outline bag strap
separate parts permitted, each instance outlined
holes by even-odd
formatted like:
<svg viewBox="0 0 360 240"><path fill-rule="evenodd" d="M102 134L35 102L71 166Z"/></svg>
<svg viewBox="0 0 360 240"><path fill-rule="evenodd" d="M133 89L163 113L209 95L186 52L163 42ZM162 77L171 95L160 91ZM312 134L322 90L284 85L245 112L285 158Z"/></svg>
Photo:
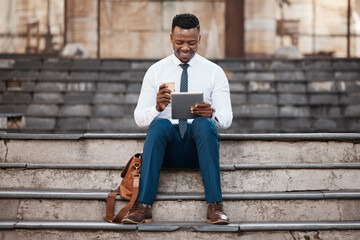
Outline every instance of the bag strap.
<svg viewBox="0 0 360 240"><path fill-rule="evenodd" d="M115 217L114 216L114 211L115 201L116 195L120 195L120 187L116 190L111 192L108 194L106 212L106 216L103 220L110 222L115 222L120 223L127 213L133 206L138 197L140 178L140 174L135 174L134 176L132 197L129 203L121 209Z"/></svg>

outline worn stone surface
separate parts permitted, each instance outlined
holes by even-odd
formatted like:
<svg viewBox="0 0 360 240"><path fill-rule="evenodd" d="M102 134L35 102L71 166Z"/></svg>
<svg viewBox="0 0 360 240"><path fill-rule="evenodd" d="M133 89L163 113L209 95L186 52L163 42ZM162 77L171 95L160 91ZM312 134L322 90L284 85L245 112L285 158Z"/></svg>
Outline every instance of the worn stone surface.
<svg viewBox="0 0 360 240"><path fill-rule="evenodd" d="M90 57L94 58L96 57L97 47L96 45L99 39L97 39L96 28L92 27L97 25L97 21L98 9L98 5L97 1L92 0L90 1L79 0L71 2L71 7L66 9L67 21L67 26L68 30L65 37L66 37L67 43L75 43L82 44L89 53Z"/></svg>
<svg viewBox="0 0 360 240"><path fill-rule="evenodd" d="M317 200L313 201L301 200L267 200L263 201L255 200L250 200L246 201L224 201L224 210L230 218L232 222L255 221L327 221L356 220L360 211L360 202L356 200ZM97 200L35 200L19 200L15 201L1 200L5 205L10 207L6 210L8 218L1 219L15 219L17 214L23 220L70 220L101 221L106 210L106 202ZM152 209L154 221L205 221L207 205L205 201L155 201ZM115 213L127 203L122 201L116 201Z"/></svg>
<svg viewBox="0 0 360 240"><path fill-rule="evenodd" d="M124 103L124 95L122 94L104 93L96 93L94 99L94 103L101 104L121 104L123 101Z"/></svg>
<svg viewBox="0 0 360 240"><path fill-rule="evenodd" d="M161 2L155 1L145 2L137 1L133 2L121 1L113 2L115 1L104 1L100 4L101 8L101 30L145 30L149 31L152 30L157 30L161 29ZM143 16L145 17L138 17Z"/></svg>
<svg viewBox="0 0 360 240"><path fill-rule="evenodd" d="M44 92L46 93L34 93L34 102L43 103L62 103L64 101L63 96L61 93L48 93Z"/></svg>
<svg viewBox="0 0 360 240"><path fill-rule="evenodd" d="M281 123L281 129L286 132L313 132L313 130L311 128L312 123L311 122L309 119L303 118L294 118L296 119L284 120L282 118Z"/></svg>
<svg viewBox="0 0 360 240"><path fill-rule="evenodd" d="M5 105L0 105L0 112L4 113L8 112L13 113L22 113L22 114L27 111L27 105L23 104L20 105L12 103L13 104Z"/></svg>
<svg viewBox="0 0 360 240"><path fill-rule="evenodd" d="M97 91L100 92L114 92L118 93L120 92L124 92L126 88L126 85L123 83L105 83L99 82L97 85Z"/></svg>
<svg viewBox="0 0 360 240"><path fill-rule="evenodd" d="M233 141L225 141L220 144L221 160L223 164L227 164L229 162L225 159L232 159L238 163L308 163L330 163L353 162L359 162L359 156L355 149L359 148L359 144L348 143L330 142L282 142L274 146L274 142L250 141L239 142Z"/></svg>
<svg viewBox="0 0 360 240"><path fill-rule="evenodd" d="M82 80L87 81L95 81L99 79L99 73L91 71L95 69L88 67L90 69L86 69L89 71L83 72L71 72L71 76L69 77L73 80L77 80L78 81Z"/></svg>
<svg viewBox="0 0 360 240"><path fill-rule="evenodd" d="M121 105L115 104L97 104L99 105L95 105L93 109L93 113L94 117L116 117L121 118L119 117L123 116L123 108Z"/></svg>
<svg viewBox="0 0 360 240"><path fill-rule="evenodd" d="M90 116L91 114L91 106L86 104L78 104L74 105L67 105L60 108L60 116L66 116L73 117L77 116L79 117Z"/></svg>
<svg viewBox="0 0 360 240"><path fill-rule="evenodd" d="M1 141L0 139L0 162L5 162L7 154L7 147L5 142L6 141L2 139Z"/></svg>
<svg viewBox="0 0 360 240"><path fill-rule="evenodd" d="M142 58L152 59L155 58L161 58L169 55L171 48L169 37L172 18L180 12L191 12L197 15L201 22L202 42L198 52L209 58L223 58L224 54L224 42L225 20L224 16L225 10L225 5L223 1L188 2L183 3L175 2L163 2L153 1L147 2L105 1L100 4L101 18L100 35L101 39L100 43L101 55L103 57ZM147 51L155 45L164 46L156 51ZM149 17L139 18L140 15Z"/></svg>
<svg viewBox="0 0 360 240"><path fill-rule="evenodd" d="M251 81L253 82L249 82L248 89L249 92L273 92L275 91L274 84L273 84L269 82L257 82ZM231 91L234 89L230 88Z"/></svg>
<svg viewBox="0 0 360 240"><path fill-rule="evenodd" d="M281 200L273 201L256 201L251 200L247 201L224 201L224 210L232 221L236 222L251 221L309 221L356 220L359 213L358 207L360 206L359 202L355 200L350 201L346 200L322 201L324 200L314 201L307 201L297 200L285 201ZM153 217L155 221L205 221L206 211L206 205L205 201L156 201L153 207ZM326 204L327 208L322 207Z"/></svg>
<svg viewBox="0 0 360 240"><path fill-rule="evenodd" d="M18 209L20 202L20 200L14 199L0 199L0 220L4 220L15 219L17 218Z"/></svg>
<svg viewBox="0 0 360 240"><path fill-rule="evenodd" d="M11 92L9 92L2 95L2 102L5 103L14 103L18 104L25 103L29 103L32 101L32 97L30 93L20 93L22 92L17 93Z"/></svg>
<svg viewBox="0 0 360 240"><path fill-rule="evenodd" d="M162 232L147 232L133 231L129 232L103 231L70 231L48 230L2 230L3 240L11 240L15 239L32 240L44 239L51 240L71 239L86 240L119 240L132 239L161 240L197 239L202 240L216 240L220 239L229 240L239 238L243 240L251 240L255 239L262 240L286 240L303 239L316 240L320 239L333 240L358 240L360 237L360 231L353 230L337 231L309 231L305 232L293 231L276 231L254 232L227 233L221 232L200 232L184 231Z"/></svg>
<svg viewBox="0 0 360 240"><path fill-rule="evenodd" d="M78 132L83 132L87 129L88 123L88 119L85 117L74 117L70 116L72 117L61 118L57 119L56 126L59 128L63 129L63 131L70 130L71 132L69 133L74 133L74 130Z"/></svg>
<svg viewBox="0 0 360 240"><path fill-rule="evenodd" d="M20 217L24 220L73 220L96 221L101 221L106 211L106 201L88 200L77 201L57 200L45 200L21 200L18 209L18 213ZM126 203L122 201L117 201L116 204L117 208L124 207Z"/></svg>
<svg viewBox="0 0 360 240"><path fill-rule="evenodd" d="M254 163L258 164L283 163L348 163L360 161L360 144L343 142L291 142L257 141L229 141L225 140L220 142L220 158L221 164L249 164ZM142 151L143 144L143 140L88 139L75 141L71 140L53 140L49 141L43 140L11 140L6 143L9 149L7 157L8 162L45 163L71 163L106 164L115 164L125 163L134 153Z"/></svg>
<svg viewBox="0 0 360 240"><path fill-rule="evenodd" d="M35 91L43 91L48 92L46 91L60 92L65 90L66 89L66 85L65 83L57 82L37 82L35 87L34 90Z"/></svg>
<svg viewBox="0 0 360 240"><path fill-rule="evenodd" d="M130 140L122 141L105 139L103 140L97 139L99 140L81 140L77 141L67 140L69 141L63 140L50 141L42 140L22 141L12 140L7 143L9 150L7 158L9 162L44 163L71 163L94 164L125 164L135 152L142 152L143 141L139 140Z"/></svg>
<svg viewBox="0 0 360 240"><path fill-rule="evenodd" d="M80 92L73 93L69 92L71 93L67 93L64 95L64 99L65 103L74 104L88 104L93 102L93 94L91 93L78 93Z"/></svg>
<svg viewBox="0 0 360 240"><path fill-rule="evenodd" d="M90 120L90 126L92 129L99 130L103 130L101 131L107 130L110 132L111 132L115 129L120 129L120 122L118 119L108 118L94 118Z"/></svg>
<svg viewBox="0 0 360 240"><path fill-rule="evenodd" d="M95 89L95 83L91 82L71 82L66 84L66 90L69 92L85 92L94 91Z"/></svg>
<svg viewBox="0 0 360 240"><path fill-rule="evenodd" d="M297 191L328 190L360 190L359 184L354 179L360 178L360 172L357 170L300 170L251 170L225 171L221 172L222 192L261 192L284 191ZM107 190L117 188L121 181L120 174L120 170L69 170L41 169L35 170L29 169L25 170L21 169L9 169L5 170L0 170L0 176L2 180L0 186L2 188L51 189L63 189L65 186L69 189L102 189ZM204 192L200 171L162 171L160 177L159 192Z"/></svg>
<svg viewBox="0 0 360 240"><path fill-rule="evenodd" d="M28 108L28 114L31 116L52 116L57 115L59 109L57 105L53 104L52 105L48 104L30 104Z"/></svg>
<svg viewBox="0 0 360 240"><path fill-rule="evenodd" d="M56 123L56 122L55 118L37 117L27 117L26 120L26 125L29 129L36 130L50 130L54 128Z"/></svg>
<svg viewBox="0 0 360 240"><path fill-rule="evenodd" d="M336 92L336 86L335 82L331 81L318 82L314 81L315 82L309 82L308 85L308 91L311 92Z"/></svg>
<svg viewBox="0 0 360 240"><path fill-rule="evenodd" d="M347 60L263 60L244 60L228 59L226 60L214 60L226 71L229 81L234 119L229 129L220 129L220 133L257 133L290 132L294 133L305 132L359 132L358 123L354 119L360 115L359 108L360 98L358 93L360 84L356 77L360 74L343 68L334 69L332 64ZM142 80L147 68L156 60L131 60L127 59L95 60L73 60L71 66L64 67L60 60L58 67L55 59L50 69L45 63L37 60L38 67L27 70L16 70L10 71L14 77L23 83L30 83L21 90L10 90L0 87L0 112L29 114L31 118L25 128L17 131L24 132L50 133L89 132L145 132L147 129L140 129L133 120L133 112L138 100ZM114 122L103 129L98 123L100 118L113 119L119 119L120 125ZM31 65L31 60L18 60L21 66ZM336 70L337 79L328 78ZM109 51L114 52L114 46L108 45ZM130 42L117 39L116 42L125 43ZM267 119L270 125L264 123L263 119ZM150 34L148 31L135 34ZM130 46L119 49L129 50ZM138 42L129 41L135 46ZM127 33L121 37L129 37Z"/></svg>
<svg viewBox="0 0 360 240"><path fill-rule="evenodd" d="M278 103L281 104L291 104L306 105L307 101L307 97L305 95L301 94L295 94L288 93L284 94L280 94L279 96Z"/></svg>
<svg viewBox="0 0 360 240"><path fill-rule="evenodd" d="M279 112L280 116L285 117L310 117L310 108L306 106L305 107L303 106L281 106L279 110Z"/></svg>
<svg viewBox="0 0 360 240"><path fill-rule="evenodd" d="M102 31L100 36L101 40L101 56L108 58L114 58L117 56L121 56L124 58L130 58L135 59L141 56L144 58L154 58L159 59L171 54L171 44L169 38L169 32L164 33L160 32L148 31ZM159 51L148 51L148 49L152 49L153 45L163 46L157 50Z"/></svg>

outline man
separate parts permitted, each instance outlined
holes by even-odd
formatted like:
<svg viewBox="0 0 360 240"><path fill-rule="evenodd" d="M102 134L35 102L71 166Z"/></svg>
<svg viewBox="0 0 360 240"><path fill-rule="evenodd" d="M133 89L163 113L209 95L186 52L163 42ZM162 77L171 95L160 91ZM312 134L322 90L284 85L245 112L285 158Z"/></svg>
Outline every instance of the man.
<svg viewBox="0 0 360 240"><path fill-rule="evenodd" d="M219 150L219 135L216 128L228 128L232 121L232 113L228 81L222 69L217 65L196 54L201 38L199 21L195 15L189 14L181 14L174 17L172 24L172 31L170 38L175 53L163 59L151 66L145 74L137 106L134 112L135 121L139 127L149 127L144 145L139 194L137 201L122 222L135 224L152 221L151 207L156 197L161 167L176 168L200 168L205 191L206 200L208 204L207 213L207 221L214 224L229 224L229 219L223 211L220 177ZM164 82L170 80L175 82L175 91L204 92L204 102L195 104L190 110L198 117L192 120L177 120L171 118L171 91Z"/></svg>

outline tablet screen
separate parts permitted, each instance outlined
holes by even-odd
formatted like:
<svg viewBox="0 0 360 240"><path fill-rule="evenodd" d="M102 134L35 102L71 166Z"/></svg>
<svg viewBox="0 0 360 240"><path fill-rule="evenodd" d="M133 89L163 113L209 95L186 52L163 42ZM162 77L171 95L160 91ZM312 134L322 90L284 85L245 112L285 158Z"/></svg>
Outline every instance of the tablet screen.
<svg viewBox="0 0 360 240"><path fill-rule="evenodd" d="M175 92L171 94L171 104L172 118L175 119L192 119L196 117L197 115L191 113L191 106L193 106L197 103L203 102L203 93L197 92Z"/></svg>

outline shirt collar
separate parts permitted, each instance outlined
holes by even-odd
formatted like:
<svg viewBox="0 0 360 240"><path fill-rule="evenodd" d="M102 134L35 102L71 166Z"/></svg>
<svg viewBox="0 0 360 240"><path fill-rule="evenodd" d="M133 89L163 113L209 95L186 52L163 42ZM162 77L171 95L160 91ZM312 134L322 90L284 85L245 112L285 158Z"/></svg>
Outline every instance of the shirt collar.
<svg viewBox="0 0 360 240"><path fill-rule="evenodd" d="M197 60L198 56L197 52L191 60L190 58L190 61L186 64L188 64L192 67L194 66ZM175 66L180 66L178 65L183 64L175 55L175 54L172 55L172 60Z"/></svg>

